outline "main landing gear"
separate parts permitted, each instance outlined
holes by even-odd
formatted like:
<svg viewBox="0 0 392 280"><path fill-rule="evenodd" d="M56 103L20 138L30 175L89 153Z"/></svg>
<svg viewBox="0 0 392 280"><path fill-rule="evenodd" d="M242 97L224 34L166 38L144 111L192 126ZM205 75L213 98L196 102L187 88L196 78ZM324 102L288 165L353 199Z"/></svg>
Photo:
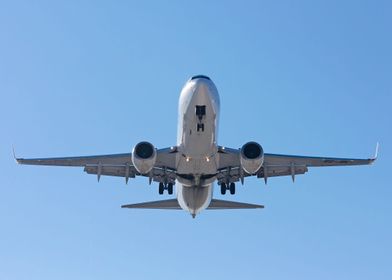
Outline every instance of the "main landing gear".
<svg viewBox="0 0 392 280"><path fill-rule="evenodd" d="M227 183L221 183L221 194L224 195L225 195L227 190L229 190L231 195L234 195L235 193L235 183L225 184Z"/></svg>
<svg viewBox="0 0 392 280"><path fill-rule="evenodd" d="M160 184L159 182L159 186L158 191L161 196L164 192L164 190L167 190L169 195L172 195L173 193L173 185L175 184L171 183L165 184L161 182Z"/></svg>

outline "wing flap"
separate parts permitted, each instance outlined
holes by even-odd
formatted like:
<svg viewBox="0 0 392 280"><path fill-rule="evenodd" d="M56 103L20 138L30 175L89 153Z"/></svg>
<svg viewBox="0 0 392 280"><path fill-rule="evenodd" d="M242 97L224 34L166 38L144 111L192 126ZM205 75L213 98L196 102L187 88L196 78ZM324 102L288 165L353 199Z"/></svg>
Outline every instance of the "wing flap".
<svg viewBox="0 0 392 280"><path fill-rule="evenodd" d="M258 178L265 177L266 174L268 178L269 177L286 176L294 174L294 175L298 175L306 173L309 169L305 166L293 166L293 167L289 165L285 166L269 166L265 165L257 174Z"/></svg>
<svg viewBox="0 0 392 280"><path fill-rule="evenodd" d="M174 171L168 170L163 169L155 166L149 174L141 174L136 170L134 166L129 165L128 169L126 165L87 165L84 169L85 173L98 175L99 174L103 176L110 176L123 177L134 178L137 176L142 176L151 178L152 181L157 182L170 182L174 183L176 179L176 175Z"/></svg>
<svg viewBox="0 0 392 280"><path fill-rule="evenodd" d="M127 176L126 172L128 168L124 165L103 165L102 167L101 165L100 175L108 176L112 176L123 177ZM97 175L99 172L98 173L99 168L98 165L86 165L84 169L84 171L88 174L93 174ZM137 176L138 174L136 170L133 166L129 166L128 175L129 178L135 178L136 174Z"/></svg>

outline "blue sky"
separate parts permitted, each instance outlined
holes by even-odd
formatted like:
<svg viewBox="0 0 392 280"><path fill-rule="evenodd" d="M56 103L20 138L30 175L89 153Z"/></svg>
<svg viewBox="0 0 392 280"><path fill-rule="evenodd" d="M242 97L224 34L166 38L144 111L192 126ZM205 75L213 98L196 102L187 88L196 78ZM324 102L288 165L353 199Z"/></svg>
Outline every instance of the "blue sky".
<svg viewBox="0 0 392 280"><path fill-rule="evenodd" d="M392 279L392 244L390 163L391 159L392 51L391 20L392 4L388 1L277 1L57 1L16 1L0 1L0 114L2 133L0 140L0 279L169 279L240 279L252 278L281 279ZM208 74L216 84L221 96L220 144L236 148L251 140L260 142L266 152L311 155L367 157L372 155L377 141L381 144L379 159L374 166L312 169L293 184L290 178L272 178L266 187L262 180L247 179L244 187L238 187L234 200L267 205L263 211L204 212L194 220L185 211L130 211L119 208L121 204L160 199L156 185L148 186L146 178L138 178L125 185L123 179L104 177L99 182L79 168L17 166L12 158L11 147L15 145L17 156L34 157L84 155L127 152L139 141L147 140L159 147L172 146L176 140L177 104L181 86L194 74ZM215 197L222 197L216 188Z"/></svg>

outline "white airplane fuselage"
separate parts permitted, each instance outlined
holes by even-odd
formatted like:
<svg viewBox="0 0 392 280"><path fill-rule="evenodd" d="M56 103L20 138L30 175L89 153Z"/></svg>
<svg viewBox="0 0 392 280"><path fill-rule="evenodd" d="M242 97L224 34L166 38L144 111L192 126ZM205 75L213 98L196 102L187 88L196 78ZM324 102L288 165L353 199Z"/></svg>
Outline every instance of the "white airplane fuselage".
<svg viewBox="0 0 392 280"><path fill-rule="evenodd" d="M217 134L219 118L220 101L217 89L214 83L208 77L200 76L188 81L182 89L179 101L178 131L177 140L178 151L176 160L177 170L177 183L176 187L177 199L181 208L189 212L194 216L206 208L207 208L211 201L213 192L213 183L216 178L217 169L219 158L217 154Z"/></svg>

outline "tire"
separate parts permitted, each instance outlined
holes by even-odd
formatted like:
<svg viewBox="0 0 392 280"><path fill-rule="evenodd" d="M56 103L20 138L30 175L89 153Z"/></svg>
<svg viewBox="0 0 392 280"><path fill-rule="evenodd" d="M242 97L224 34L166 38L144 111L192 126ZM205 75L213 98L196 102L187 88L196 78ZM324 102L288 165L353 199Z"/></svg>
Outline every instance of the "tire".
<svg viewBox="0 0 392 280"><path fill-rule="evenodd" d="M233 195L235 194L235 183L230 183L230 188L229 186L230 192L230 194Z"/></svg>
<svg viewBox="0 0 392 280"><path fill-rule="evenodd" d="M164 184L163 183L159 183L159 194L162 195L164 191Z"/></svg>
<svg viewBox="0 0 392 280"><path fill-rule="evenodd" d="M168 186L168 194L171 195L173 194L173 183L169 183Z"/></svg>
<svg viewBox="0 0 392 280"><path fill-rule="evenodd" d="M227 188L225 183L221 183L220 187L221 185L221 194L224 195L226 194L226 190Z"/></svg>

